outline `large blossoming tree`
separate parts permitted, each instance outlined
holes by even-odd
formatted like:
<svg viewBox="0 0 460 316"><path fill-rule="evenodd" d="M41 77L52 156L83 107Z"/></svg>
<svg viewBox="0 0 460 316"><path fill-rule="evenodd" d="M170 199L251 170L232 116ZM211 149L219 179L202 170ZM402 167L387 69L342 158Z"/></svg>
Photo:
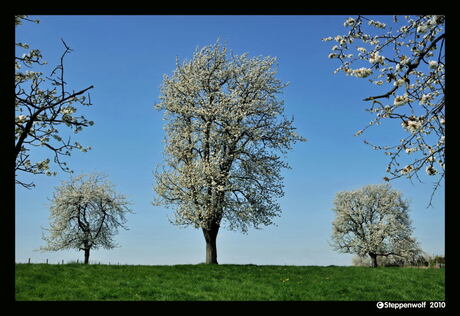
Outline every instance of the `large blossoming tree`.
<svg viewBox="0 0 460 316"><path fill-rule="evenodd" d="M410 261L421 253L418 243L412 236L411 222L408 214L409 204L403 197L401 193L391 188L389 183L377 185L368 185L358 190L338 192L335 197L333 210L336 216L333 222L332 244L335 250L345 253L351 253L363 257L369 255L375 268L378 263L378 257L388 257L399 258Z"/></svg>
<svg viewBox="0 0 460 316"><path fill-rule="evenodd" d="M444 178L445 170L445 29L445 17L440 15L422 15L420 16L406 16L382 17L386 23L362 16L347 18L343 25L348 29L346 34L322 39L326 41L336 41L328 57L339 61L341 65L335 72L342 72L349 76L368 79L370 83L375 85L376 94L363 99L370 104L368 111L375 114L375 118L363 129L355 134L360 135L370 126L380 125L385 122L397 121L402 128L401 139L392 144L376 145L364 140L376 150L383 150L390 158L386 170L388 175L383 178L388 181L401 177L420 179L420 171L436 179L431 201L434 194Z"/></svg>
<svg viewBox="0 0 460 316"><path fill-rule="evenodd" d="M15 145L14 153L15 163L16 183L28 188L33 187L34 183L27 183L18 179L18 172L36 174L56 175L56 171L50 171L49 158L43 160L35 161L31 156L31 149L35 147L42 148L51 154L54 162L65 172L72 172L62 157L71 155L71 151L75 149L86 151L91 147L85 147L77 142L71 142L70 137L65 137L59 132L64 130L61 126L65 126L75 133L80 132L84 127L91 126L94 122L87 120L84 116L76 114L78 106L75 105L88 106L92 104L88 96L83 95L94 86L78 90L69 91L64 75L64 58L72 51L63 40L62 42L65 48L58 65L48 75L38 70L47 63L43 59L41 52L37 49L30 49L29 45L21 42L16 43L15 72ZM14 17L16 26L21 25L23 21L38 22L38 20L31 20L24 15Z"/></svg>
<svg viewBox="0 0 460 316"><path fill-rule="evenodd" d="M50 214L50 227L45 229L49 233L42 237L48 244L40 249L44 251L57 251L67 249L83 250L84 254L84 263L88 264L91 250L100 248L111 249L117 246L113 239L119 228L128 229L125 225L127 214L132 212L128 207L129 203L126 197L116 192L113 185L107 180L107 176L96 174L82 175L63 182L56 190L51 201Z"/></svg>
<svg viewBox="0 0 460 316"><path fill-rule="evenodd" d="M289 166L280 155L286 153L294 142L305 140L294 132L293 121L283 116L283 101L277 98L286 85L276 78L275 58L267 57L248 58L248 54L228 56L227 49L219 43L197 49L191 61L177 62L177 68L171 77L165 76L162 88L161 101L156 108L165 112L166 127L165 166L156 172L156 204L175 207L175 217L171 221L178 225L188 225L202 229L206 243L206 263L217 264L216 238L222 223L226 222L229 228L246 232L250 225L257 227L272 224L272 218L279 215L281 210L275 199L283 195L281 169Z"/></svg>

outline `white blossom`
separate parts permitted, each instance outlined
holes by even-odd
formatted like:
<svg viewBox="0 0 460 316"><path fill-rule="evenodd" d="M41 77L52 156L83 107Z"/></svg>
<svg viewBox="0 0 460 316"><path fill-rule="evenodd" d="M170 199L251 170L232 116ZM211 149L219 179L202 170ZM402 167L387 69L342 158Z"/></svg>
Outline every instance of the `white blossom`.
<svg viewBox="0 0 460 316"><path fill-rule="evenodd" d="M437 69L438 67L438 62L434 60L430 60L432 61L429 61L429 68L432 69Z"/></svg>
<svg viewBox="0 0 460 316"><path fill-rule="evenodd" d="M367 77L372 74L372 69L363 67L361 67L361 68L353 70L352 73L355 76L360 78L364 78Z"/></svg>
<svg viewBox="0 0 460 316"><path fill-rule="evenodd" d="M350 17L344 22L344 26L346 27L349 26L353 26L355 24L356 20L354 18Z"/></svg>
<svg viewBox="0 0 460 316"><path fill-rule="evenodd" d="M398 87L402 86L407 82L403 79L399 79L394 82L394 86L398 86Z"/></svg>
<svg viewBox="0 0 460 316"><path fill-rule="evenodd" d="M61 108L60 113L65 114L63 115L68 115L72 114L76 112L76 109L74 107L70 106L66 106L66 107Z"/></svg>
<svg viewBox="0 0 460 316"><path fill-rule="evenodd" d="M404 104L410 102L410 99L408 95L406 94L400 96L396 96L394 100L394 104L395 106L399 106Z"/></svg>
<svg viewBox="0 0 460 316"><path fill-rule="evenodd" d="M421 98L420 99L419 104L423 105L428 103L426 102L429 101L432 97L432 95L430 94L423 94Z"/></svg>
<svg viewBox="0 0 460 316"><path fill-rule="evenodd" d="M414 169L412 165L407 165L402 169L401 170L401 174L407 174L409 173Z"/></svg>
<svg viewBox="0 0 460 316"><path fill-rule="evenodd" d="M401 65L405 65L409 64L411 60L410 59L410 58L405 55L402 55L399 63Z"/></svg>
<svg viewBox="0 0 460 316"><path fill-rule="evenodd" d="M27 117L28 116L23 115L19 115L16 119L17 124L18 123L22 123L26 121Z"/></svg>
<svg viewBox="0 0 460 316"><path fill-rule="evenodd" d="M369 62L373 64L377 63L382 64L384 63L385 57L380 55L379 54L378 50L377 52L372 53L370 59L369 57Z"/></svg>
<svg viewBox="0 0 460 316"><path fill-rule="evenodd" d="M405 129L412 133L415 133L419 131L423 124L423 120L420 118L415 117L411 117L411 118L407 120L400 124L405 128Z"/></svg>
<svg viewBox="0 0 460 316"><path fill-rule="evenodd" d="M347 41L343 36L337 35L339 36L337 36L333 39L340 44L342 46L346 45Z"/></svg>
<svg viewBox="0 0 460 316"><path fill-rule="evenodd" d="M382 29L386 27L386 24L378 21L370 20L369 22L368 20L368 25L370 25L378 28L382 28Z"/></svg>
<svg viewBox="0 0 460 316"><path fill-rule="evenodd" d="M417 28L417 33L425 33L427 31L428 27L428 25L424 24L420 24Z"/></svg>

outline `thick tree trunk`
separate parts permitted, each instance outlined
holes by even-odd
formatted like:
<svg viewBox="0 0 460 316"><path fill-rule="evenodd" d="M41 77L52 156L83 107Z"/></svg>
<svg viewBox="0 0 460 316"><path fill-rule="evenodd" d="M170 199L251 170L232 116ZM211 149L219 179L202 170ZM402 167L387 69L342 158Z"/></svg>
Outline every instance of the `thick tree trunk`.
<svg viewBox="0 0 460 316"><path fill-rule="evenodd" d="M371 256L372 263L372 267L376 267L378 266L377 259L377 254L371 253L369 253L370 258Z"/></svg>
<svg viewBox="0 0 460 316"><path fill-rule="evenodd" d="M89 263L90 249L85 249L84 252L85 252L84 259L84 264L88 264Z"/></svg>
<svg viewBox="0 0 460 316"><path fill-rule="evenodd" d="M218 264L217 259L217 248L216 241L219 228L220 227L212 225L214 226L210 229L203 229L203 232L206 243L206 264Z"/></svg>

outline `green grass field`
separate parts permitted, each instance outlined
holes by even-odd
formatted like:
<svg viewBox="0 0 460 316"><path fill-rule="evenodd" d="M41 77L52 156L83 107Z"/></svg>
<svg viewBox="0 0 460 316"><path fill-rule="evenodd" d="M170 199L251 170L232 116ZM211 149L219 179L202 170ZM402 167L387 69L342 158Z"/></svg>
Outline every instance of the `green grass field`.
<svg viewBox="0 0 460 316"><path fill-rule="evenodd" d="M93 300L166 300L171 301L194 300L213 300L252 301L269 300L280 301L284 300L331 301L404 301L408 300L423 301L445 300L444 292L445 276L444 269L343 267L297 266L218 265L131 266L86 265L78 264L57 265L35 264L16 264L16 300L78 300L82 301Z"/></svg>

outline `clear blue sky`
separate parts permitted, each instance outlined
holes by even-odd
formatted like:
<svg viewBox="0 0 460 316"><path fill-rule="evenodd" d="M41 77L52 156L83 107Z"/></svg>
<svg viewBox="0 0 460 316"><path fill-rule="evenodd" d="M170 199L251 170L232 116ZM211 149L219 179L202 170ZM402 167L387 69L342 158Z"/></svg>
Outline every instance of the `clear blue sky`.
<svg viewBox="0 0 460 316"><path fill-rule="evenodd" d="M375 94L374 88L365 80L333 74L338 62L327 58L332 42L322 42L321 38L346 33L342 23L348 16L224 16L30 16L41 20L39 25L27 22L16 28L16 41L29 43L31 48L39 48L50 66L56 65L63 51L62 38L74 51L65 58L65 75L70 89L82 89L92 85L91 98L94 105L81 111L94 125L73 136L74 140L94 149L86 153L74 152L67 161L76 174L94 172L107 173L119 192L128 196L135 214L128 215L129 231L122 231L115 237L121 248L93 251L89 260L133 264L195 264L205 261L205 243L200 229L175 227L167 220L172 211L153 206L153 169L162 162L163 114L152 107L158 101L163 75L172 73L175 68L176 57L190 59L196 47L215 43L218 38L237 54L247 52L252 56L274 56L278 58L280 80L291 82L283 94L287 116L293 115L298 132L309 140L295 146L286 158L293 169L284 171L285 196L279 200L283 214L275 220L276 225L250 230L247 234L221 229L218 238L218 262L224 264L336 265L350 265L352 255L336 253L329 245L333 218L333 198L338 191L357 189L368 184L382 183L388 157L362 143L363 138L377 142L399 142L398 134L384 126L372 129L359 137L352 136L372 119L362 98ZM55 187L68 178L68 174L61 172L56 177L20 175L24 181L33 180L37 186L31 191L16 185L16 248L16 262L25 262L29 257L35 262L83 259L83 254L74 250L42 253L35 250L44 245L41 227L48 227L49 202ZM411 200L411 214L415 235L424 250L431 254L444 254L444 186L435 197L432 208L426 208L432 188L432 182L424 177L424 184L401 178L390 183Z"/></svg>

